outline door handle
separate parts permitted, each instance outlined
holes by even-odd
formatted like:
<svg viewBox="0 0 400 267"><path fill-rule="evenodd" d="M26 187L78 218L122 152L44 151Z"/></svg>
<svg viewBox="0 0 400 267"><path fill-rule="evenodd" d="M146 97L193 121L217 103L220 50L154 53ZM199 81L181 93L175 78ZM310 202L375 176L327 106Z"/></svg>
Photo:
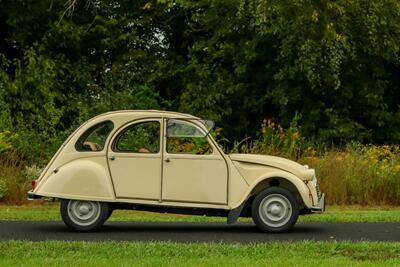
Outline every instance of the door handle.
<svg viewBox="0 0 400 267"><path fill-rule="evenodd" d="M168 163L169 162L171 161L170 158L169 159L168 157L163 160Z"/></svg>
<svg viewBox="0 0 400 267"><path fill-rule="evenodd" d="M115 160L115 156L110 156L109 159L111 160Z"/></svg>

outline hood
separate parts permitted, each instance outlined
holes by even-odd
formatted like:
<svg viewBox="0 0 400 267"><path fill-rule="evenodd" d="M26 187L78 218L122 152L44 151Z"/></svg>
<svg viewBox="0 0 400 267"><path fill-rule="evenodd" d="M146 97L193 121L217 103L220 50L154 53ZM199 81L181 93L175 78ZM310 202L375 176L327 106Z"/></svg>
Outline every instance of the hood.
<svg viewBox="0 0 400 267"><path fill-rule="evenodd" d="M272 167L286 171L298 177L303 180L312 180L315 175L314 169L309 169L306 165L304 166L298 163L284 158L272 156L263 155L247 154L230 154L229 156L233 161L249 163L257 164Z"/></svg>

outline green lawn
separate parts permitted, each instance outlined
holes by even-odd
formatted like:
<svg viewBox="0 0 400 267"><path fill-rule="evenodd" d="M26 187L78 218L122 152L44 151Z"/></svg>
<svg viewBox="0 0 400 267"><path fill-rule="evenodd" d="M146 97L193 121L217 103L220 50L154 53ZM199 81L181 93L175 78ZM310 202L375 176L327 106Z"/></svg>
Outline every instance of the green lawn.
<svg viewBox="0 0 400 267"><path fill-rule="evenodd" d="M286 242L280 243L250 244L251 245L203 243L199 244L180 244L168 242L149 243L129 242L104 242L98 243L53 241L39 242L17 241L0 242L0 266L194 266L318 266L400 266L400 243L388 243L366 242L353 243L345 242L313 242L309 241L290 243Z"/></svg>
<svg viewBox="0 0 400 267"><path fill-rule="evenodd" d="M400 207L370 207L348 206L328 206L325 213L319 214L300 216L299 222L315 222L319 221L334 222L400 222ZM29 205L17 206L12 206L0 205L0 220L60 220L58 203L45 203L41 205L33 203ZM194 216L170 214L164 214L135 211L123 211L118 210L113 213L110 220L115 221L192 221L196 222L217 221L226 221L226 218L216 217ZM244 218L240 221L248 221L248 218Z"/></svg>

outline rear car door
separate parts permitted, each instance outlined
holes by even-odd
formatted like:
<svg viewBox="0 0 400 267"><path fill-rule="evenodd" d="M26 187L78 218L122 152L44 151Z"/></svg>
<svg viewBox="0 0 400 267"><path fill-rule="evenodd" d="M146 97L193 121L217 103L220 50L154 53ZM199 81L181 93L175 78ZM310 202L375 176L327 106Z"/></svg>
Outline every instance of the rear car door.
<svg viewBox="0 0 400 267"><path fill-rule="evenodd" d="M161 141L162 119L146 119L132 122L121 129L114 137L108 151L108 162L117 198L140 199L149 200L159 200L161 193L161 164L162 158Z"/></svg>

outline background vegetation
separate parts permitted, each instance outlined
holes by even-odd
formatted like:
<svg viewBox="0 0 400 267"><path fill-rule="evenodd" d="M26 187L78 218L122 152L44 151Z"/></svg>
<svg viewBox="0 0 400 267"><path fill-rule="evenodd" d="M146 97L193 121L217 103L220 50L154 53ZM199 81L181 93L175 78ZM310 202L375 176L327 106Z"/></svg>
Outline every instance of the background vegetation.
<svg viewBox="0 0 400 267"><path fill-rule="evenodd" d="M102 112L119 109L163 109L180 111L215 120L219 128L215 134L230 151L273 154L292 158L316 168L321 181L321 188L328 193L330 204L400 204L400 162L399 158L400 118L400 2L396 0L368 1L295 0L290 2L251 0L227 0L91 1L78 1L46 0L0 0L0 200L10 202L22 200L29 182L64 140L80 123Z"/></svg>

